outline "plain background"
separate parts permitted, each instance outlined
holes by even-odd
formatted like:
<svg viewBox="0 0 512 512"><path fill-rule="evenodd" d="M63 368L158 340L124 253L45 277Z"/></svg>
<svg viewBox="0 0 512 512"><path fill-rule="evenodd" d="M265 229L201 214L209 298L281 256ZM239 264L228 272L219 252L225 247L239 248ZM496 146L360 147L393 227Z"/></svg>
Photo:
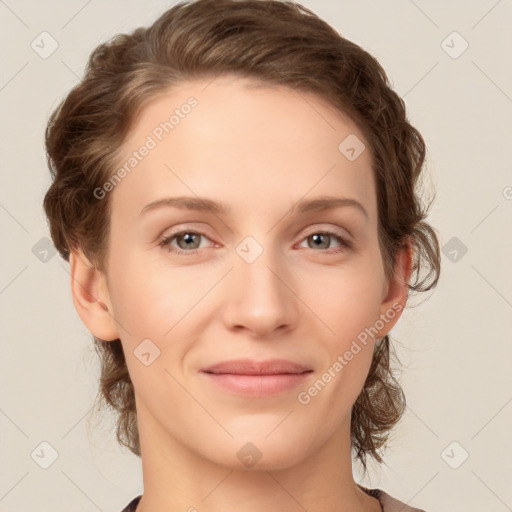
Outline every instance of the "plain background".
<svg viewBox="0 0 512 512"><path fill-rule="evenodd" d="M512 388L511 384L512 252L512 179L510 150L512 129L511 1L365 1L303 0L306 5L377 58L406 102L410 121L422 132L428 147L426 190L435 189L437 194L429 219L438 231L443 251L441 280L435 293L417 297L418 307L407 309L392 334L399 357L405 366L401 380L409 403L404 417L394 432L382 466L370 465L371 477L361 482L371 487L380 487L401 500L431 512L512 511L511 465ZM140 460L115 443L111 416L97 426L89 413L97 389L98 365L91 338L72 306L67 262L52 252L41 204L49 182L42 137L48 116L77 81L93 48L116 33L149 24L175 2L154 0L66 1L37 2L0 0L1 52L0 104L2 123L0 218L2 245L0 272L0 309L2 332L0 379L0 512L43 510L85 512L120 510L143 489ZM51 49L49 37L40 33L48 32L59 47L45 59L30 46L45 38L45 49ZM41 467L53 451L59 456L46 470Z"/></svg>

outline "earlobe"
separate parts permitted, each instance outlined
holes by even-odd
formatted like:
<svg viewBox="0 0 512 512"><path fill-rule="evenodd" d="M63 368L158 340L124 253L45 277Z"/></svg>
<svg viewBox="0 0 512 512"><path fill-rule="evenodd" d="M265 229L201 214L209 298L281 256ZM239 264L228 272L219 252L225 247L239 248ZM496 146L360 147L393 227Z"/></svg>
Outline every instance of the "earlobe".
<svg viewBox="0 0 512 512"><path fill-rule="evenodd" d="M96 337L106 341L118 339L119 335L116 323L114 318L108 290L106 280L105 274L93 266L81 250L72 250L70 253L70 260L71 288L74 305L81 319L91 333Z"/></svg>

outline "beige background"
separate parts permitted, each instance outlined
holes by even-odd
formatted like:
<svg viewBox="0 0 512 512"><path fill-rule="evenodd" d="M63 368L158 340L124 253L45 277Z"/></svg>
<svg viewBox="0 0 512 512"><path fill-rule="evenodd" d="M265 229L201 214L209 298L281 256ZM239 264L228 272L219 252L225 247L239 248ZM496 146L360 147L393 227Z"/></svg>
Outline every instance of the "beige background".
<svg viewBox="0 0 512 512"><path fill-rule="evenodd" d="M387 466L371 465L371 478L362 483L381 488L400 499L431 512L512 511L511 458L512 388L511 384L512 252L512 174L511 169L512 99L511 33L512 7L511 1L370 1L304 0L304 4L379 59L408 106L410 120L423 133L429 149L427 185L435 186L438 195L429 220L437 227L444 248L442 278L437 290L417 308L407 310L393 332L399 356L406 366L402 379L409 407L386 453ZM142 488L140 460L115 444L110 417L97 427L87 425L99 371L89 335L75 311L70 296L68 264L45 249L46 226L41 205L49 180L43 146L43 131L49 114L82 73L88 55L96 45L118 32L148 24L174 2L132 0L36 2L0 0L2 74L0 80L0 103L2 126L0 213L2 244L0 271L0 309L2 332L0 379L0 511L119 512ZM30 45L45 30L58 44L56 51L44 60ZM39 466L50 458L52 448L39 444L47 441L59 456L46 470ZM470 45L460 56L465 41Z"/></svg>

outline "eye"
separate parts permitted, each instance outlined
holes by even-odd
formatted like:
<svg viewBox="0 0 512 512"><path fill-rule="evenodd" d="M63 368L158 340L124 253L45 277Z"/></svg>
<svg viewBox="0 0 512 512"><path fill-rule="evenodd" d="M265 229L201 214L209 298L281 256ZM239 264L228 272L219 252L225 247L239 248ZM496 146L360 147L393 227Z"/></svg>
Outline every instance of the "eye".
<svg viewBox="0 0 512 512"><path fill-rule="evenodd" d="M341 252L351 247L351 243L346 238L335 232L329 231L320 231L309 234L303 241L307 242L309 248L315 248L324 249L324 252L328 254ZM332 240L336 241L340 245L334 249L330 247Z"/></svg>
<svg viewBox="0 0 512 512"><path fill-rule="evenodd" d="M164 247L170 252L181 253L194 254L201 248L201 237L208 239L204 234L197 232L188 230L174 233L163 238L159 243L160 246ZM171 244L176 240L177 247Z"/></svg>
<svg viewBox="0 0 512 512"><path fill-rule="evenodd" d="M183 230L164 237L159 243L160 246L173 253L185 255L192 255L197 253L199 249L204 248L201 244L201 238L209 240L203 233L189 230ZM307 242L309 248L324 250L317 252L322 252L326 254L338 253L351 247L351 242L342 235L332 231L318 231L310 234L304 238L302 243ZM338 243L338 247L332 248L331 244L333 240Z"/></svg>

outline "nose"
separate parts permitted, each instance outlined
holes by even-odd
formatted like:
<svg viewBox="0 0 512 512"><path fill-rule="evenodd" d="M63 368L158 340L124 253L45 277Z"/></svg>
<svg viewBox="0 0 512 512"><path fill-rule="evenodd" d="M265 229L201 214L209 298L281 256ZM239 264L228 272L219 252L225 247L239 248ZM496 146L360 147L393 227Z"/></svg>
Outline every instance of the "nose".
<svg viewBox="0 0 512 512"><path fill-rule="evenodd" d="M250 263L236 255L234 267L230 273L230 277L225 284L228 298L224 305L223 319L226 326L229 330L246 331L252 336L257 338L270 337L278 331L281 336L284 332L295 329L299 317L298 304L299 300L294 293L293 277L289 269L285 269L284 262L279 260L269 249L265 249L261 255L254 261Z"/></svg>

